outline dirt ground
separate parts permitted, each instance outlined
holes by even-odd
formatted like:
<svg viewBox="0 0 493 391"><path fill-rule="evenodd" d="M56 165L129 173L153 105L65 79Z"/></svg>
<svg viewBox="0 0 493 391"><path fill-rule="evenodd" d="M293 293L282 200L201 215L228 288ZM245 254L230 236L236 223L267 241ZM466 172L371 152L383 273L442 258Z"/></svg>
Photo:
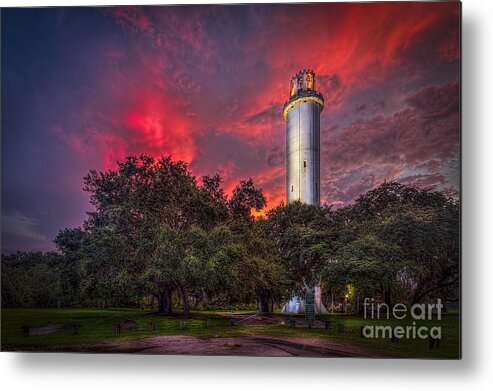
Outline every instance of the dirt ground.
<svg viewBox="0 0 493 391"><path fill-rule="evenodd" d="M48 325L40 327L32 328L29 329L29 335L32 336L50 334L61 331L65 328L63 324L48 324Z"/></svg>
<svg viewBox="0 0 493 391"><path fill-rule="evenodd" d="M195 355L250 356L277 357L370 357L369 353L359 348L334 342L309 338L278 338L257 336L245 337L223 337L204 339L188 336L158 336L135 341L131 341L123 343L104 343L85 347L82 351L91 352L115 353L160 354L168 354L172 355L181 354Z"/></svg>
<svg viewBox="0 0 493 391"><path fill-rule="evenodd" d="M293 320L297 328L303 327L306 328L308 327L303 317L290 317L286 315L267 314L255 313L251 313L249 314L237 314L233 316L235 323L239 324L243 324L253 326L257 325L261 326L266 325L274 325L287 324L289 320ZM325 328L325 323L321 320L315 320L311 327L318 328ZM230 318L230 315L224 315L225 318Z"/></svg>
<svg viewBox="0 0 493 391"><path fill-rule="evenodd" d="M185 335L159 336L124 342L108 342L82 346L78 346L75 352L120 353L186 355L254 356L275 357L375 357L375 353L370 353L361 348L337 342L315 338L289 337L271 337L253 333L238 337L226 337L218 336L211 338L199 338ZM285 324L291 320L295 322L297 328L308 327L303 317L289 317L272 314L248 313L250 314L235 314L233 317L235 324L243 324L255 327L260 326ZM30 335L37 335L48 334L63 330L63 324L50 324L45 326L30 329ZM311 327L316 328L325 328L325 322L318 320ZM228 319L232 315L222 315ZM71 351L71 349L66 350L62 348L62 351Z"/></svg>

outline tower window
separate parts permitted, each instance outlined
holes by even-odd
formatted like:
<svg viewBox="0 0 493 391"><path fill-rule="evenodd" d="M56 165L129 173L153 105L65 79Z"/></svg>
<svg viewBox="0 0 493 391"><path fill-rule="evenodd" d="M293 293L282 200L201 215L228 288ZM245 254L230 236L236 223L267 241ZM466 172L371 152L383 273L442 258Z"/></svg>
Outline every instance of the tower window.
<svg viewBox="0 0 493 391"><path fill-rule="evenodd" d="M306 168L307 167L307 163L305 159L303 163L304 168Z"/></svg>
<svg viewBox="0 0 493 391"><path fill-rule="evenodd" d="M294 188L293 184L291 187L291 192L293 192Z"/></svg>

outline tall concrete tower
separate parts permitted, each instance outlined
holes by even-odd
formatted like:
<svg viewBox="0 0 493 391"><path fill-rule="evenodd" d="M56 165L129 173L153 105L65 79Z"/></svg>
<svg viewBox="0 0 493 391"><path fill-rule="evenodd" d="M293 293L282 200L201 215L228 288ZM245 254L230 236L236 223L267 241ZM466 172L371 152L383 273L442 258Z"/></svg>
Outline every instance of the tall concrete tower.
<svg viewBox="0 0 493 391"><path fill-rule="evenodd" d="M283 117L286 122L286 202L299 201L309 204L320 204L320 115L324 106L323 96L316 91L315 74L311 69L304 69L293 76L290 82L290 98L285 104L283 110Z"/></svg>
<svg viewBox="0 0 493 391"><path fill-rule="evenodd" d="M325 106L322 94L316 91L315 73L309 69L304 69L293 76L290 82L290 98L286 102L283 108L283 117L286 122L286 203L298 201L308 204L320 205L320 114ZM291 314L304 313L306 308L307 314L310 301L295 295L284 306L281 312ZM309 290L314 296L314 310L316 314L328 313L321 300L321 288L319 284Z"/></svg>

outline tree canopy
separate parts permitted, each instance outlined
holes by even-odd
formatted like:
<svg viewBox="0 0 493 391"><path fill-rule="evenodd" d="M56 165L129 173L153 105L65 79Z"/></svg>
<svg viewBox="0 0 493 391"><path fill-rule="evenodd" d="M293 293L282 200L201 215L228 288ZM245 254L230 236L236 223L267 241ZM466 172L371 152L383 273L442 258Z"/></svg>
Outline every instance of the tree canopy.
<svg viewBox="0 0 493 391"><path fill-rule="evenodd" d="M2 306L26 306L94 305L101 306L155 306L161 313L170 314L180 305L185 316L194 308L246 306L258 305L262 311L269 311L274 304L280 305L294 293L300 294L317 284L322 284L324 297L377 297L389 304L398 298L414 304L434 296L453 301L458 298L460 275L460 218L459 203L439 192L391 182L387 182L359 197L351 205L335 210L328 206L307 205L299 202L278 205L267 211L264 217L253 217L252 211L266 210L266 198L251 178L240 181L229 196L224 192L220 175L206 176L197 181L183 161L175 162L169 157L130 156L110 171L90 171L83 181L93 207L80 227L62 229L54 240L59 252L44 253L20 253L2 256Z"/></svg>

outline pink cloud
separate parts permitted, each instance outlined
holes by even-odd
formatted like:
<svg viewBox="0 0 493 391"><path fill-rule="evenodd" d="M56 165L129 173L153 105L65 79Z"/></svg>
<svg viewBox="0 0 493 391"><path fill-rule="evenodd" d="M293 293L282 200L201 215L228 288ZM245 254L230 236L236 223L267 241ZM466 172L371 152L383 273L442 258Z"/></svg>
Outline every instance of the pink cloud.
<svg viewBox="0 0 493 391"><path fill-rule="evenodd" d="M358 195L386 180L393 180L410 171L417 170L425 170L425 174L407 175L403 181L429 186L451 185L440 172L449 159L458 159L460 118L458 109L459 95L459 86L456 82L445 85L425 87L405 100L409 106L389 116L380 115L350 123L338 136L332 138L327 131L322 146L323 187L322 191L327 202L342 205L351 201Z"/></svg>
<svg viewBox="0 0 493 391"><path fill-rule="evenodd" d="M281 117L282 106L288 95L288 82L293 73L308 66L316 71L319 88L325 99L322 158L324 183L322 189L326 201L341 205L351 201L354 195L412 170L435 174L443 168L440 162L453 156L458 147L457 83L421 89L416 95L403 87L412 81L421 80L430 68L429 62L452 62L456 40L453 15L458 13L458 5L451 3L402 5L404 4L365 4L285 6L262 18L249 18L248 34L221 35L221 31L236 31L237 25L229 7L160 8L120 7L112 9L112 17L124 28L142 37L131 41L125 51L111 48L106 56L107 71L102 80L107 94L92 105L85 136L74 132L66 139L72 149L84 151L87 136L100 147L90 147L102 152L105 167L113 160L127 153L170 154L173 158L187 161L196 175L219 173L224 177L226 190L230 191L238 180L252 176L261 181L268 197L276 202L284 198L284 123ZM381 87L383 97L372 101L370 97L350 108L350 99ZM270 19L275 29L263 22ZM422 62L423 53L428 53L426 62Z"/></svg>
<svg viewBox="0 0 493 391"><path fill-rule="evenodd" d="M107 8L108 13L120 24L124 27L132 31L138 32L150 35L154 33L155 29L151 20L145 13L145 8L134 6L128 7L113 7Z"/></svg>

